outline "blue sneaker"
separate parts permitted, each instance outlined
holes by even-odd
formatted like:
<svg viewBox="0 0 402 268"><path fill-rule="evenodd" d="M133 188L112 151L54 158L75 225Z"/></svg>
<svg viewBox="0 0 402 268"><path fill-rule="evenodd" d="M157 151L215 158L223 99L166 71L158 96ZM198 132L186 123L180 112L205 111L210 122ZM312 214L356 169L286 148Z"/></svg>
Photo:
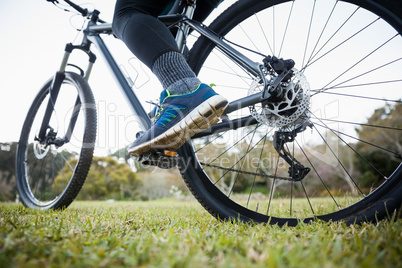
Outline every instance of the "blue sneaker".
<svg viewBox="0 0 402 268"><path fill-rule="evenodd" d="M219 121L219 117L222 115L229 102L223 97L217 94L212 88L205 84L200 84L197 90L189 94L171 96L168 91L162 91L160 100L161 104L155 117L154 124L150 129L141 136L135 140L133 144L128 148L128 152L133 155L138 157L153 149L159 149L175 151L185 143L189 139L196 134L211 127Z"/></svg>

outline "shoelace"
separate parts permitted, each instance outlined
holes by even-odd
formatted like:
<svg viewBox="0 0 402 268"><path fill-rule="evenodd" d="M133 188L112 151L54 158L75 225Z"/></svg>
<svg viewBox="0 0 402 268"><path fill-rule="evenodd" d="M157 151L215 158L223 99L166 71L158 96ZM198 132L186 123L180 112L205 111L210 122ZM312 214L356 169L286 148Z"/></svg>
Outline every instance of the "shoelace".
<svg viewBox="0 0 402 268"><path fill-rule="evenodd" d="M164 109L162 105L157 115L155 118L155 123L157 122L162 125L164 126L175 118L176 118L180 111L186 109L183 107L179 107L167 108L164 112Z"/></svg>
<svg viewBox="0 0 402 268"><path fill-rule="evenodd" d="M154 118L153 122L155 123L156 121L156 117L161 107L161 105L155 102L151 101L144 101L147 103L155 106L148 115L149 115L151 119Z"/></svg>
<svg viewBox="0 0 402 268"><path fill-rule="evenodd" d="M155 124L158 120L162 120L160 123L164 126L167 124L163 123L163 120L166 120L167 123L174 119L177 115L177 113L173 113L169 111L172 111L183 110L184 108L177 107L169 109L168 109L162 114L166 117L161 118L161 114L164 110L163 104L159 104L152 101L147 101L145 102L154 105L156 110L151 113L154 115L153 123Z"/></svg>

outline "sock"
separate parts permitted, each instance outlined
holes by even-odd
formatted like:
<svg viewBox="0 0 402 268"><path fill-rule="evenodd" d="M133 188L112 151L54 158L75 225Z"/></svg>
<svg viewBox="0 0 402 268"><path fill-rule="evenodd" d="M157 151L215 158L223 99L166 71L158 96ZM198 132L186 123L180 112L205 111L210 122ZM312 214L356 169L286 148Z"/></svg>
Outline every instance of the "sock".
<svg viewBox="0 0 402 268"><path fill-rule="evenodd" d="M201 82L195 75L194 73L188 65L181 53L173 51L171 51L161 55L158 59L156 59L152 67L152 71L157 77L161 83L164 89L168 90L171 95L182 95L190 93L196 90Z"/></svg>

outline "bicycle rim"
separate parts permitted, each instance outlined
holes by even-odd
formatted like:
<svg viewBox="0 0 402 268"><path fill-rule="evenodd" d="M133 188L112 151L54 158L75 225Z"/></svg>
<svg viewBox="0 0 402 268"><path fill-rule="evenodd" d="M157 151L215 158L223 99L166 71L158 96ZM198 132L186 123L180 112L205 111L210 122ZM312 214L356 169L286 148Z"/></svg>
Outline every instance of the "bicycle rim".
<svg viewBox="0 0 402 268"><path fill-rule="evenodd" d="M42 88L35 99L29 111L22 130L17 151L16 166L18 188L22 202L28 207L44 209L54 208L52 209L65 208L74 200L86 178L91 163L96 133L96 111L92 93L83 78L73 73L67 73L62 85L57 99L53 105L52 113L47 132L47 137L51 136L50 131L54 133L55 138L64 138L70 124L70 120L74 115L78 117L70 140L62 145L38 142L37 137L49 99L49 90L52 82L51 78ZM77 97L81 100L81 105L76 105Z"/></svg>
<svg viewBox="0 0 402 268"><path fill-rule="evenodd" d="M246 123L236 130L221 130L213 135L192 139L192 147L184 147L181 152L188 160L180 165L186 181L204 206L216 217L248 220L295 225L299 219L311 219L317 217L327 220L339 220L353 216L384 197L394 188L400 189L400 176L402 125L399 119L402 109L400 88L402 84L402 40L400 31L402 27L400 17L376 4L366 4L363 8L348 2L299 0L295 1L245 1L235 4L210 25L212 29L241 52L261 64L265 54L294 59L302 92L308 101L305 110L300 109L299 120L280 120L293 112L272 116L273 108L259 104L228 115L230 120L247 117ZM231 62L217 49L201 37L190 54L188 61L202 81L210 81L217 85L216 91L231 100L263 90L260 80L250 75L241 67ZM298 163L310 170L300 181L295 179L295 167ZM292 163L288 163L274 147L274 142L286 152ZM277 143L281 133L294 141ZM291 138L289 134L302 126L307 128ZM399 208L401 199L394 191L395 206Z"/></svg>

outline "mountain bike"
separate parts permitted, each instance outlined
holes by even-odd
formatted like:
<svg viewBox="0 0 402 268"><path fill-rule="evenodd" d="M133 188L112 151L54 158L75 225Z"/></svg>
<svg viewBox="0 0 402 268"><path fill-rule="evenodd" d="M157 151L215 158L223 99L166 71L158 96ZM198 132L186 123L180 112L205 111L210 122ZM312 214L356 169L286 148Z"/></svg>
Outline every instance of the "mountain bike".
<svg viewBox="0 0 402 268"><path fill-rule="evenodd" d="M349 224L374 221L389 217L401 207L402 187L401 145L402 29L402 11L397 1L376 1L354 0L341 1L285 0L239 0L224 11L208 26L192 19L196 1L175 1L175 11L159 18L176 34L176 39L190 66L202 81L209 81L215 84L214 89L230 101L220 121L215 125L195 135L177 151L177 155L154 150L140 159L143 163L168 168L177 167L192 194L208 212L218 219L294 226L301 222L316 220L331 221L344 221ZM88 82L96 56L91 49L96 46L117 82L134 114L140 118L143 130L150 129L152 113L146 111L101 37L112 34L111 24L99 18L99 10L90 11L66 0L69 5L86 19L81 43L75 45L68 43L59 69L42 87L30 107L21 132L16 159L16 174L20 199L26 207L42 209L66 209L76 197L84 183L93 157L96 135L96 104ZM89 59L87 69L69 63L69 56L76 51L84 51ZM191 40L196 40L190 48Z"/></svg>

